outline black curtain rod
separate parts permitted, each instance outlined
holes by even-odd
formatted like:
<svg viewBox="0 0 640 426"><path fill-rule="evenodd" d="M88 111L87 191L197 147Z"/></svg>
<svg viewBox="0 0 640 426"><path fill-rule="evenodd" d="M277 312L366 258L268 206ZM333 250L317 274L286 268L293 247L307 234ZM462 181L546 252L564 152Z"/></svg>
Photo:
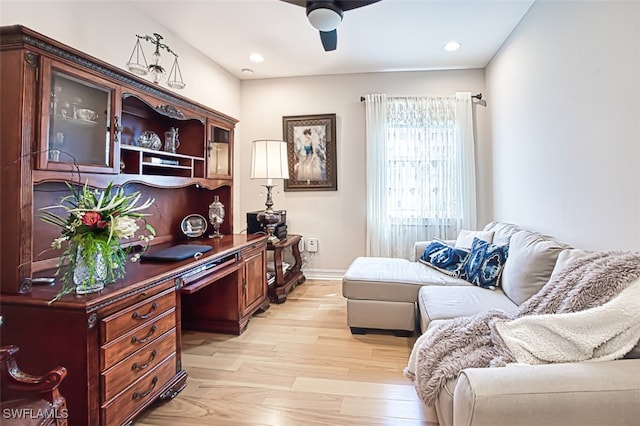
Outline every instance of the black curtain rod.
<svg viewBox="0 0 640 426"><path fill-rule="evenodd" d="M482 100L482 96L483 97L482 93L478 93L480 94L472 95L471 97L476 99L478 100ZM360 99L361 102L363 102L365 101L365 97L363 96L361 96Z"/></svg>

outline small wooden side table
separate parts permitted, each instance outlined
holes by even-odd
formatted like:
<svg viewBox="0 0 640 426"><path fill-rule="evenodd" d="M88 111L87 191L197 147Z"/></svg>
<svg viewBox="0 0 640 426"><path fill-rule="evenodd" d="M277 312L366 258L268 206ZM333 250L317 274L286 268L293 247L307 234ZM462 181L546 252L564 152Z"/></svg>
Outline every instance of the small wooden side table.
<svg viewBox="0 0 640 426"><path fill-rule="evenodd" d="M267 243L267 250L274 252L275 274L275 282L269 285L268 291L271 302L279 304L285 302L289 291L299 284L303 283L306 279L301 270L302 264L298 243L302 237L300 235L290 234L287 237L275 243ZM283 261L283 253L289 247L296 262L284 271L282 267Z"/></svg>

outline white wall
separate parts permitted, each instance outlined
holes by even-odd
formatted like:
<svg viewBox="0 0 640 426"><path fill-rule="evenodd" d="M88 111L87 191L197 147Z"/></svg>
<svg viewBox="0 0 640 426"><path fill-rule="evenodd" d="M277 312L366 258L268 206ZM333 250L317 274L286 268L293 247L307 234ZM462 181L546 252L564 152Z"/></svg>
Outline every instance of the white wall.
<svg viewBox="0 0 640 426"><path fill-rule="evenodd" d="M285 192L280 181L274 191L274 208L287 210L288 232L319 239L319 250L306 267L307 276L320 277L339 277L355 257L365 255L365 126L364 105L360 101L360 96L369 93L386 93L391 96L410 95L450 95L457 91L470 91L475 94L484 90L484 70L468 70L464 71L452 71L360 74L242 81L241 94L242 137L237 139L236 152L240 162L239 177L241 189L240 212L263 209L266 197L260 181L250 179L251 141L257 139L282 139L282 116L335 113L337 117L337 159L338 191ZM479 223L483 224L492 219L491 205L490 156L488 149L488 120L485 106L475 106L474 110L477 121L478 185Z"/></svg>
<svg viewBox="0 0 640 426"><path fill-rule="evenodd" d="M126 1L59 1L1 0L0 5L0 25L9 25L20 24L58 41L91 55L112 65L126 70L126 64L132 52L136 39L135 34L151 34L155 32L161 34L166 42L179 56L180 65L186 87L176 93L233 117L240 118L240 81L228 72L174 35L171 30L154 21L132 4ZM239 186L236 183L234 194L234 211L238 212ZM152 45L146 42L142 42L148 61L152 52ZM167 55L163 55L163 64L169 68L172 62ZM242 222L235 221L234 227L239 230ZM188 25L189 23L176 22L176 25Z"/></svg>
<svg viewBox="0 0 640 426"><path fill-rule="evenodd" d="M578 247L597 249L640 249L640 2L546 2L537 1L487 68L487 84L493 141L493 177L494 211L496 219L517 223L549 234Z"/></svg>
<svg viewBox="0 0 640 426"><path fill-rule="evenodd" d="M158 33L165 37L163 41L179 54L180 67L187 87L174 92L234 117L239 117L239 96L240 84L239 80L174 35L171 30L154 21L131 3L124 1L59 1L1 0L0 5L0 25L20 24L120 68L125 69L136 40L135 34L147 34ZM152 44L142 41L148 61L152 52ZM163 56L163 64L169 69L173 60L168 54ZM176 21L176 26L183 24Z"/></svg>

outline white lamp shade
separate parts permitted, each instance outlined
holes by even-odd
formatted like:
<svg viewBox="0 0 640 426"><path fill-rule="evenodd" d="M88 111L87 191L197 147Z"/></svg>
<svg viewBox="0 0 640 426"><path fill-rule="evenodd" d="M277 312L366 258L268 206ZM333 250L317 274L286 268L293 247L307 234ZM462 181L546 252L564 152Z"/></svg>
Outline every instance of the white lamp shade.
<svg viewBox="0 0 640 426"><path fill-rule="evenodd" d="M254 140L253 145L252 156L251 179L289 179L287 156L287 143L283 141L273 140Z"/></svg>
<svg viewBox="0 0 640 426"><path fill-rule="evenodd" d="M315 9L308 12L307 15L309 21L313 27L321 31L325 32L329 32L334 30L338 27L342 20L342 14L337 11L330 8L320 7Z"/></svg>

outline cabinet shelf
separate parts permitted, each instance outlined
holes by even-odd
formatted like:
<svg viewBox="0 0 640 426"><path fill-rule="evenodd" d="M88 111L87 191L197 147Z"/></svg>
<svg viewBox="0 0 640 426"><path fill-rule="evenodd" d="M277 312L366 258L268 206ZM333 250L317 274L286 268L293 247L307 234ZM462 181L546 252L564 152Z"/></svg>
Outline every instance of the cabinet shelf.
<svg viewBox="0 0 640 426"><path fill-rule="evenodd" d="M68 123L77 126L94 126L98 124L98 121L92 120L88 120L76 118L69 117L62 115L56 114L52 114L51 117L57 120L62 120L62 122Z"/></svg>
<svg viewBox="0 0 640 426"><path fill-rule="evenodd" d="M179 177L198 178L196 177L204 178L204 170L205 158L150 149L141 147L125 145L120 145L121 153L121 173L144 175L163 175Z"/></svg>
<svg viewBox="0 0 640 426"><path fill-rule="evenodd" d="M142 161L142 165L145 166L163 168L191 170L193 168L190 166L181 166L177 164L171 164L155 163Z"/></svg>
<svg viewBox="0 0 640 426"><path fill-rule="evenodd" d="M177 158L192 159L202 161L206 158L195 156L187 155L162 151L141 147L131 145L121 144L119 149L126 151L135 151L152 155L150 156L155 156L171 158Z"/></svg>

